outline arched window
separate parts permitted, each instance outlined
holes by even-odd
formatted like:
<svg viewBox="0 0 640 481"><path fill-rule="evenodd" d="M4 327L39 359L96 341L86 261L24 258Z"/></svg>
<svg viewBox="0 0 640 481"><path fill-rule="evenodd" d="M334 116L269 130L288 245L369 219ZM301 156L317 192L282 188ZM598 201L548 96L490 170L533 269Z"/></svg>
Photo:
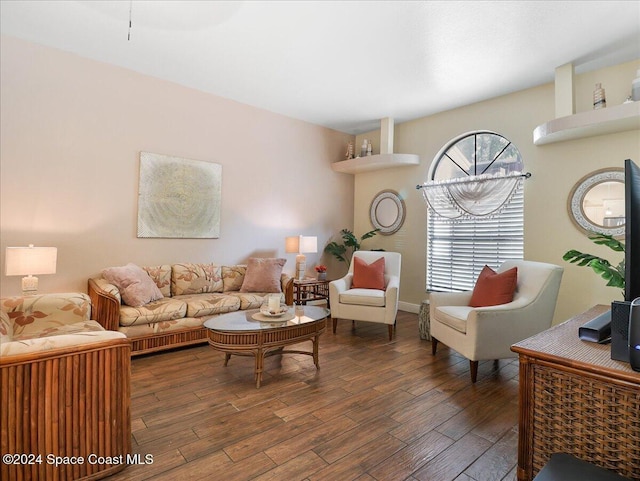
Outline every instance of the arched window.
<svg viewBox="0 0 640 481"><path fill-rule="evenodd" d="M505 259L522 259L524 240L523 221L524 201L522 180L530 174L524 174L524 165L519 151L508 139L497 133L486 131L478 131L464 134L448 142L435 157L430 169L427 181L421 187L429 208L427 242L427 290L444 291L460 291L472 289L481 270L486 264L496 269Z"/></svg>

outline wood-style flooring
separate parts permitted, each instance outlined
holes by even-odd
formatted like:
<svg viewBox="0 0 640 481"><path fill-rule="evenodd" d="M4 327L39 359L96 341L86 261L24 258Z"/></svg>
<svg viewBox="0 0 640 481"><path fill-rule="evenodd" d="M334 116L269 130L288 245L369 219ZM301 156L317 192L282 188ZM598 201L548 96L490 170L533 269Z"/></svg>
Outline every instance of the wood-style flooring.
<svg viewBox="0 0 640 481"><path fill-rule="evenodd" d="M416 315L399 311L395 338L389 343L386 325L357 322L353 331L351 321L339 321L336 336L328 326L320 341L320 370L316 370L310 355L276 355L266 359L261 389L255 387L252 357L233 356L225 368L224 355L205 345L133 358L132 366L132 449L151 464L130 465L108 480L278 480L394 481L398 480L459 481L516 480L517 442L518 365L516 359L480 363L477 384L471 384L468 361L440 343L437 355L432 357L430 341L420 340Z"/></svg>

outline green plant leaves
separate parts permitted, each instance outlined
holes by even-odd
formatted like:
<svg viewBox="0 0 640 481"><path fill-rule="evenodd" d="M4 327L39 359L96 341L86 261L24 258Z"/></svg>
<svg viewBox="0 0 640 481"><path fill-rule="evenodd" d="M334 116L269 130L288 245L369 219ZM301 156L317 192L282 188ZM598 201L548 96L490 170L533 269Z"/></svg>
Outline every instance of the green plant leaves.
<svg viewBox="0 0 640 481"><path fill-rule="evenodd" d="M593 234L588 237L596 244L601 245L605 245L615 251L620 252L624 252L625 247L624 244L610 235L600 234Z"/></svg>
<svg viewBox="0 0 640 481"><path fill-rule="evenodd" d="M576 250L570 250L563 255L563 260L568 261L572 263L576 263L580 266L587 266L591 261L599 258L590 254L582 253Z"/></svg>
<svg viewBox="0 0 640 481"><path fill-rule="evenodd" d="M342 229L340 233L344 243L340 244L334 241L330 242L325 248L325 252L326 252L334 256L340 261L349 264L352 253L361 249L361 242L376 235L379 229L372 230L366 233L358 239L353 232L347 229Z"/></svg>
<svg viewBox="0 0 640 481"><path fill-rule="evenodd" d="M337 243L334 241L328 244L325 248L325 252L334 255L339 261L344 262L348 262L344 255L346 251L346 246Z"/></svg>
<svg viewBox="0 0 640 481"><path fill-rule="evenodd" d="M606 286L622 288L624 293L625 283L625 265L623 259L619 264L614 266L607 260L597 256L571 249L563 255L563 260L582 266L589 266L597 274L607 281ZM624 244L610 235L600 234L595 233L588 236L596 244L606 246L617 252L624 252L625 247Z"/></svg>
<svg viewBox="0 0 640 481"><path fill-rule="evenodd" d="M604 279L608 281L607 286L614 287L625 288L625 283L624 272L622 275L618 272L616 268L612 267L608 261L601 259L595 259L588 264L593 270Z"/></svg>
<svg viewBox="0 0 640 481"><path fill-rule="evenodd" d="M345 246L354 248L355 250L359 250L360 246L360 244L354 233L346 229L343 229L341 232L344 243Z"/></svg>
<svg viewBox="0 0 640 481"><path fill-rule="evenodd" d="M374 236L375 236L380 229L375 229L373 230L368 232L364 234L361 238L361 240L365 240Z"/></svg>

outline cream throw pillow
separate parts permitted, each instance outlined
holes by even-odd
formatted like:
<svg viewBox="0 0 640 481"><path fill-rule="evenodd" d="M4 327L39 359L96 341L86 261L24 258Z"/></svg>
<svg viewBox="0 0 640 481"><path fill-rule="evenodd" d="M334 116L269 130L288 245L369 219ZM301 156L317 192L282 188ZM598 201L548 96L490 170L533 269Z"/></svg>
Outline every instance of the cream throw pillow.
<svg viewBox="0 0 640 481"><path fill-rule="evenodd" d="M128 305L134 307L139 307L159 299L164 298L160 290L148 274L141 267L129 262L126 266L105 268L102 272L104 278L119 289L123 302Z"/></svg>
<svg viewBox="0 0 640 481"><path fill-rule="evenodd" d="M250 258L248 262L246 272L240 292L259 293L278 293L282 292L281 285L281 276L283 267L287 260L283 258Z"/></svg>

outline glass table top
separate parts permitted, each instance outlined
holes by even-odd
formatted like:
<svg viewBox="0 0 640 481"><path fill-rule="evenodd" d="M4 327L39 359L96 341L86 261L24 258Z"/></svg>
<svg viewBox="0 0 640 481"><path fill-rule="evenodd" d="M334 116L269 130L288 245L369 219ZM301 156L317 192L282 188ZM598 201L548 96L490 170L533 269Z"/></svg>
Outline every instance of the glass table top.
<svg viewBox="0 0 640 481"><path fill-rule="evenodd" d="M286 313L279 317L274 317L267 320L255 320L253 316L257 314L260 319L266 319L260 315L260 310L256 309L243 311L236 311L212 317L204 322L204 327L215 330L226 331L246 331L277 328L297 325L320 320L328 317L330 313L329 309L322 307L306 305L304 306L298 306L297 309L305 312L301 315L296 315L296 307L290 307Z"/></svg>

